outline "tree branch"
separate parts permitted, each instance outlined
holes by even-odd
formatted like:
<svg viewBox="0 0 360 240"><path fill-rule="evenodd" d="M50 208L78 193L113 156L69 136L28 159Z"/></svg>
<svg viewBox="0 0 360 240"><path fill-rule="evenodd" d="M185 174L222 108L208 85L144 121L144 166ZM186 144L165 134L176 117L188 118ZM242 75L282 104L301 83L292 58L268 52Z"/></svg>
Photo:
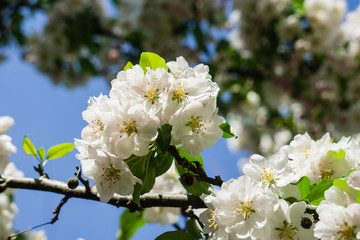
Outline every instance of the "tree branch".
<svg viewBox="0 0 360 240"><path fill-rule="evenodd" d="M132 197L116 195L107 203L118 207L125 207L134 210L139 210L142 208L146 208L159 206L166 207L173 207L186 208L191 205L194 208L206 208L205 203L198 197L193 195L189 195L159 194L152 194L148 193L140 196L140 207L132 201ZM56 180L41 177L37 179L29 178L4 179L0 186L1 191L7 188L26 189L45 191L62 194L72 198L79 198L100 201L94 190L90 187L90 191L86 191L86 187L80 186L75 189L70 189L65 182L63 182Z"/></svg>
<svg viewBox="0 0 360 240"><path fill-rule="evenodd" d="M214 185L221 186L223 182L219 175L214 178L216 179L208 177L204 170L202 168L200 163L196 162L193 163L188 161L186 158L181 157L176 147L174 146L169 146L168 151L175 159L179 165L180 165L184 168L186 168L193 172L194 173L199 175L195 177L198 179L196 180L203 181L204 181Z"/></svg>

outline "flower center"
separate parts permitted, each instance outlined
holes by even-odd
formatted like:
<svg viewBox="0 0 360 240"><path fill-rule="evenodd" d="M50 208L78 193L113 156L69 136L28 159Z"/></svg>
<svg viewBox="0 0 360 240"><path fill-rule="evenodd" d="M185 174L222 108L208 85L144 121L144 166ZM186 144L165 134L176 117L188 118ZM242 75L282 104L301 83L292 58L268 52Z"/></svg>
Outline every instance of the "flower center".
<svg viewBox="0 0 360 240"><path fill-rule="evenodd" d="M261 178L269 183L269 186L273 184L274 184L277 179L275 179L274 175L274 171L271 169L269 169L267 170L264 165L263 168L262 166L263 170L261 174L260 175Z"/></svg>
<svg viewBox="0 0 360 240"><path fill-rule="evenodd" d="M153 104L158 100L156 99L159 99L159 89L156 88L155 84L150 85L150 83L146 91L144 91L144 97L146 97L152 105Z"/></svg>
<svg viewBox="0 0 360 240"><path fill-rule="evenodd" d="M178 103L182 102L187 94L185 91L184 87L182 87L180 83L176 84L178 85L176 89L172 93L172 99L173 101L177 101Z"/></svg>
<svg viewBox="0 0 360 240"><path fill-rule="evenodd" d="M237 207L234 207L235 213L237 216L241 214L243 216L244 220L247 220L251 213L255 213L256 212L252 207L252 202L248 201L242 201L239 203L238 201L234 200L235 203Z"/></svg>
<svg viewBox="0 0 360 240"><path fill-rule="evenodd" d="M209 210L211 213L210 218L208 220L209 224L210 223L209 227L213 229L215 229L217 226L217 224L214 218L214 211L213 209L209 209Z"/></svg>
<svg viewBox="0 0 360 240"><path fill-rule="evenodd" d="M334 171L332 169L328 168L329 169L325 169L320 172L322 179L326 179L330 178L334 175Z"/></svg>
<svg viewBox="0 0 360 240"><path fill-rule="evenodd" d="M349 240L356 239L356 235L354 229L355 231L354 227L351 227L346 224L345 225L342 229L342 230L338 232L339 240Z"/></svg>
<svg viewBox="0 0 360 240"><path fill-rule="evenodd" d="M100 132L104 130L104 124L98 119L94 119L96 120L92 120L91 123L93 124L92 128L93 130L93 134L97 134L100 130Z"/></svg>
<svg viewBox="0 0 360 240"><path fill-rule="evenodd" d="M123 122L123 127L120 132L125 133L129 136L130 136L135 133L137 133L136 123L135 120L131 119L132 120L124 121Z"/></svg>
<svg viewBox="0 0 360 240"><path fill-rule="evenodd" d="M110 168L102 168L103 172L102 176L106 181L111 182L114 184L119 180L121 179L120 175L121 171L122 170L114 168L111 164Z"/></svg>
<svg viewBox="0 0 360 240"><path fill-rule="evenodd" d="M192 116L189 120L187 124L185 125L189 127L191 131L197 134L199 134L201 132L203 125L203 121L198 118L200 118L199 116L195 118Z"/></svg>
<svg viewBox="0 0 360 240"><path fill-rule="evenodd" d="M280 231L279 236L281 240L294 240L295 238L295 236L298 230L297 227L295 227L290 224L286 221L284 221L282 226L279 228L274 228L278 231Z"/></svg>

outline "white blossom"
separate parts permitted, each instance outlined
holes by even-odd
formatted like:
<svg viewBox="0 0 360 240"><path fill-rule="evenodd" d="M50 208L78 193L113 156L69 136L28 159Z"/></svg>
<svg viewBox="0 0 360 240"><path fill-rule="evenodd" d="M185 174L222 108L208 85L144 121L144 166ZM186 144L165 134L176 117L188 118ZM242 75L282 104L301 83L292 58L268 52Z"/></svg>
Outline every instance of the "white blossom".
<svg viewBox="0 0 360 240"><path fill-rule="evenodd" d="M317 239L313 236L314 232L314 220L312 214L305 213L306 207L306 202L296 202L290 205L284 200L280 198L280 208L276 211L274 213L272 220L274 227L272 228L271 235L263 235L261 239L266 239L277 240L275 239L283 240L294 239L305 240Z"/></svg>
<svg viewBox="0 0 360 240"><path fill-rule="evenodd" d="M106 144L108 150L123 159L129 158L133 154L139 156L143 156L147 154L149 150L149 143L155 140L158 134L157 129L159 125L159 120L155 115L145 111L142 107L142 105L134 105L130 102L125 102L117 104L116 108L113 109L112 115L108 122L106 123L104 144Z"/></svg>
<svg viewBox="0 0 360 240"><path fill-rule="evenodd" d="M357 190L360 190L360 170L356 170L356 171L351 172L348 177L347 181L348 185Z"/></svg>
<svg viewBox="0 0 360 240"><path fill-rule="evenodd" d="M0 117L0 135L6 133L15 123L14 119L11 117L7 116L4 116Z"/></svg>
<svg viewBox="0 0 360 240"><path fill-rule="evenodd" d="M285 149L280 149L280 151L268 159L256 154L251 156L249 162L244 165L242 172L246 175L251 177L254 181L259 183L259 185L271 188L283 187L292 182L296 181L295 174L294 176L293 170L288 164L288 155Z"/></svg>
<svg viewBox="0 0 360 240"><path fill-rule="evenodd" d="M110 99L105 95L101 95L98 97L90 98L88 102L89 106L88 106L87 110L83 111L82 115L84 120L88 122L88 124L82 131L81 135L83 139L93 142L100 141L100 138L103 137L105 128L105 123L110 121L112 114L113 109L116 107L116 102Z"/></svg>
<svg viewBox="0 0 360 240"><path fill-rule="evenodd" d="M7 179L20 178L24 177L24 173L16 168L15 164L13 162L9 162L6 166L2 175L3 176ZM13 194L18 190L14 188L7 188L4 193L8 195Z"/></svg>
<svg viewBox="0 0 360 240"><path fill-rule="evenodd" d="M214 222L213 226L215 231L217 225L225 226L224 231L229 234L237 237L234 239L254 239L263 234L268 234L271 232L272 224L268 219L274 211L276 211L279 206L278 201L278 197L274 194L258 186L247 176L242 176L237 179L232 179L222 185L220 190L215 190L212 194L205 197L204 201L213 211L212 218Z"/></svg>
<svg viewBox="0 0 360 240"><path fill-rule="evenodd" d="M144 105L147 112L151 112L157 115L161 120L161 111L164 105L167 100L168 95L167 90L169 88L172 76L163 68L152 69L148 68L145 74L143 70L139 65L135 65L133 68L123 71L119 72L116 79L111 82L112 86L110 93L110 98L117 98L121 100L125 99L129 100L130 98L132 103L139 103Z"/></svg>
<svg viewBox="0 0 360 240"><path fill-rule="evenodd" d="M9 197L8 196L4 194L0 194L0 239L3 240L7 239L12 233L12 229L14 221L15 220L13 220L17 212L17 209L15 204L14 203L10 203Z"/></svg>
<svg viewBox="0 0 360 240"><path fill-rule="evenodd" d="M47 238L46 234L44 230L40 230L38 231L29 231L25 232L25 234L26 240L47 240Z"/></svg>
<svg viewBox="0 0 360 240"><path fill-rule="evenodd" d="M169 121L172 126L172 144L182 144L185 151L189 153L193 158L205 150L205 148L213 146L216 142L216 141L222 137L223 133L219 126L224 122L223 118L217 115L217 111L215 108L215 98L213 101L209 102L204 106L202 103L195 101L186 106L183 110L172 116Z"/></svg>
<svg viewBox="0 0 360 240"><path fill-rule="evenodd" d="M141 183L141 181L133 175L126 163L121 159L112 154L101 149L83 140L75 139L75 146L80 153L75 156L81 161L83 173L86 177L94 180L95 189L101 201L108 202L116 192L121 195L132 195L135 183Z"/></svg>
<svg viewBox="0 0 360 240"><path fill-rule="evenodd" d="M353 203L345 207L339 205L333 204L320 204L317 208L317 212L319 215L320 222L319 220L315 225L314 232L314 236L323 240L351 239L360 239L360 204Z"/></svg>

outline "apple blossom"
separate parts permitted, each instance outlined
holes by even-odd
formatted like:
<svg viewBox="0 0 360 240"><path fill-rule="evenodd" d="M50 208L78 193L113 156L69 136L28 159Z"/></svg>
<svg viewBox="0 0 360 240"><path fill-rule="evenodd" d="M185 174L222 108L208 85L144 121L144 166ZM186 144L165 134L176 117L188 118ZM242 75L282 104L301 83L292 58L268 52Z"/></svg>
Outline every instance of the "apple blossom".
<svg viewBox="0 0 360 240"><path fill-rule="evenodd" d="M216 141L222 137L223 133L219 127L225 120L221 117L217 115L217 111L215 108L215 99L209 102L204 106L202 103L195 101L190 103L182 110L178 112L170 118L169 122L172 127L172 142L175 144L182 144L185 151L189 153L194 157L201 153L205 148L213 146L216 142Z"/></svg>
<svg viewBox="0 0 360 240"><path fill-rule="evenodd" d="M108 202L115 193L122 195L128 195L132 194L136 183L141 183L141 181L133 175L125 162L121 159L112 154L93 145L83 140L75 139L75 146L80 153L75 156L81 160L83 174L87 177L94 180L95 189L101 201Z"/></svg>

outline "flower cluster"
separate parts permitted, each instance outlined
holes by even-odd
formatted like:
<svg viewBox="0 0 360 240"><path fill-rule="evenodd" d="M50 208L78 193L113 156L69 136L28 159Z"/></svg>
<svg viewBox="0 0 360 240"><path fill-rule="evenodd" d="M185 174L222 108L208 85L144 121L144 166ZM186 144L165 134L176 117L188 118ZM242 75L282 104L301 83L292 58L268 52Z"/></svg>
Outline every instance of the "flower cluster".
<svg viewBox="0 0 360 240"><path fill-rule="evenodd" d="M342 138L339 142L335 143L328 133L320 139L314 142L307 133L295 136L289 145L284 146L276 153L268 159L258 155L253 155L243 167L244 176L225 182L219 190L213 190L211 194L204 197L204 200L210 210L199 216L206 226L204 231L209 234L210 239L321 239L327 240L334 239L359 239L360 235L359 227L360 219L360 203L357 197L360 186L360 161L358 157L360 152L360 143L350 138ZM319 186L323 186L325 193L311 192L313 188L319 191ZM317 216L311 214L316 209ZM334 185L325 187L329 183ZM345 177L346 181L339 179Z"/></svg>
<svg viewBox="0 0 360 240"><path fill-rule="evenodd" d="M0 176L8 179L11 178L23 177L23 173L17 169L14 164L10 160L10 155L16 152L16 147L11 143L12 139L7 135L4 134L15 124L14 119L8 116L2 116L0 119ZM3 192L0 192L0 239L5 239L12 234L13 220L17 212L17 208L15 204L11 200L11 195L16 191L13 189L7 189Z"/></svg>
<svg viewBox="0 0 360 240"><path fill-rule="evenodd" d="M83 113L83 117L88 123L81 133L83 140L75 139L75 145L79 152L77 158L81 160L83 171L86 176L93 179L101 200L107 202L116 193L123 195L132 194L135 183L142 183L138 178L134 177L124 160L132 156L146 156L149 152L149 147L158 138L158 128L165 125L171 125L171 145L182 144L184 150L194 157L201 153L205 148L213 146L223 133L219 126L224 122L223 118L217 115L216 100L219 89L217 85L211 81L207 66L201 64L191 68L182 56L175 61L153 68L136 65L118 73L117 78L113 80L109 96L101 95L90 99L88 108ZM145 53L140 63L147 57L155 57L160 61L164 59L152 53ZM166 71L168 66L170 72Z"/></svg>
<svg viewBox="0 0 360 240"><path fill-rule="evenodd" d="M246 148L255 152L260 151L265 154L272 154L293 137L293 133L310 132L319 137L326 131L331 131L336 139L344 135L351 135L359 133L360 129L357 123L359 119L359 61L359 26L360 6L354 11L347 12L346 0L306 0L301 2L281 0L256 1L240 1L235 3L233 11L229 18L229 23L234 27L229 36L230 44L235 48L245 61L249 63L235 77L227 70L234 68L229 61L223 61L228 67L222 66L225 71L216 76L228 89L234 95L231 102L232 106L227 108L229 121L234 125L239 125L239 138L231 141L231 148ZM257 61L260 65L266 67L254 68L250 67L253 61ZM257 94L257 100L252 102L253 95ZM231 80L235 80L240 83L235 86ZM247 79L241 82L237 79Z"/></svg>

